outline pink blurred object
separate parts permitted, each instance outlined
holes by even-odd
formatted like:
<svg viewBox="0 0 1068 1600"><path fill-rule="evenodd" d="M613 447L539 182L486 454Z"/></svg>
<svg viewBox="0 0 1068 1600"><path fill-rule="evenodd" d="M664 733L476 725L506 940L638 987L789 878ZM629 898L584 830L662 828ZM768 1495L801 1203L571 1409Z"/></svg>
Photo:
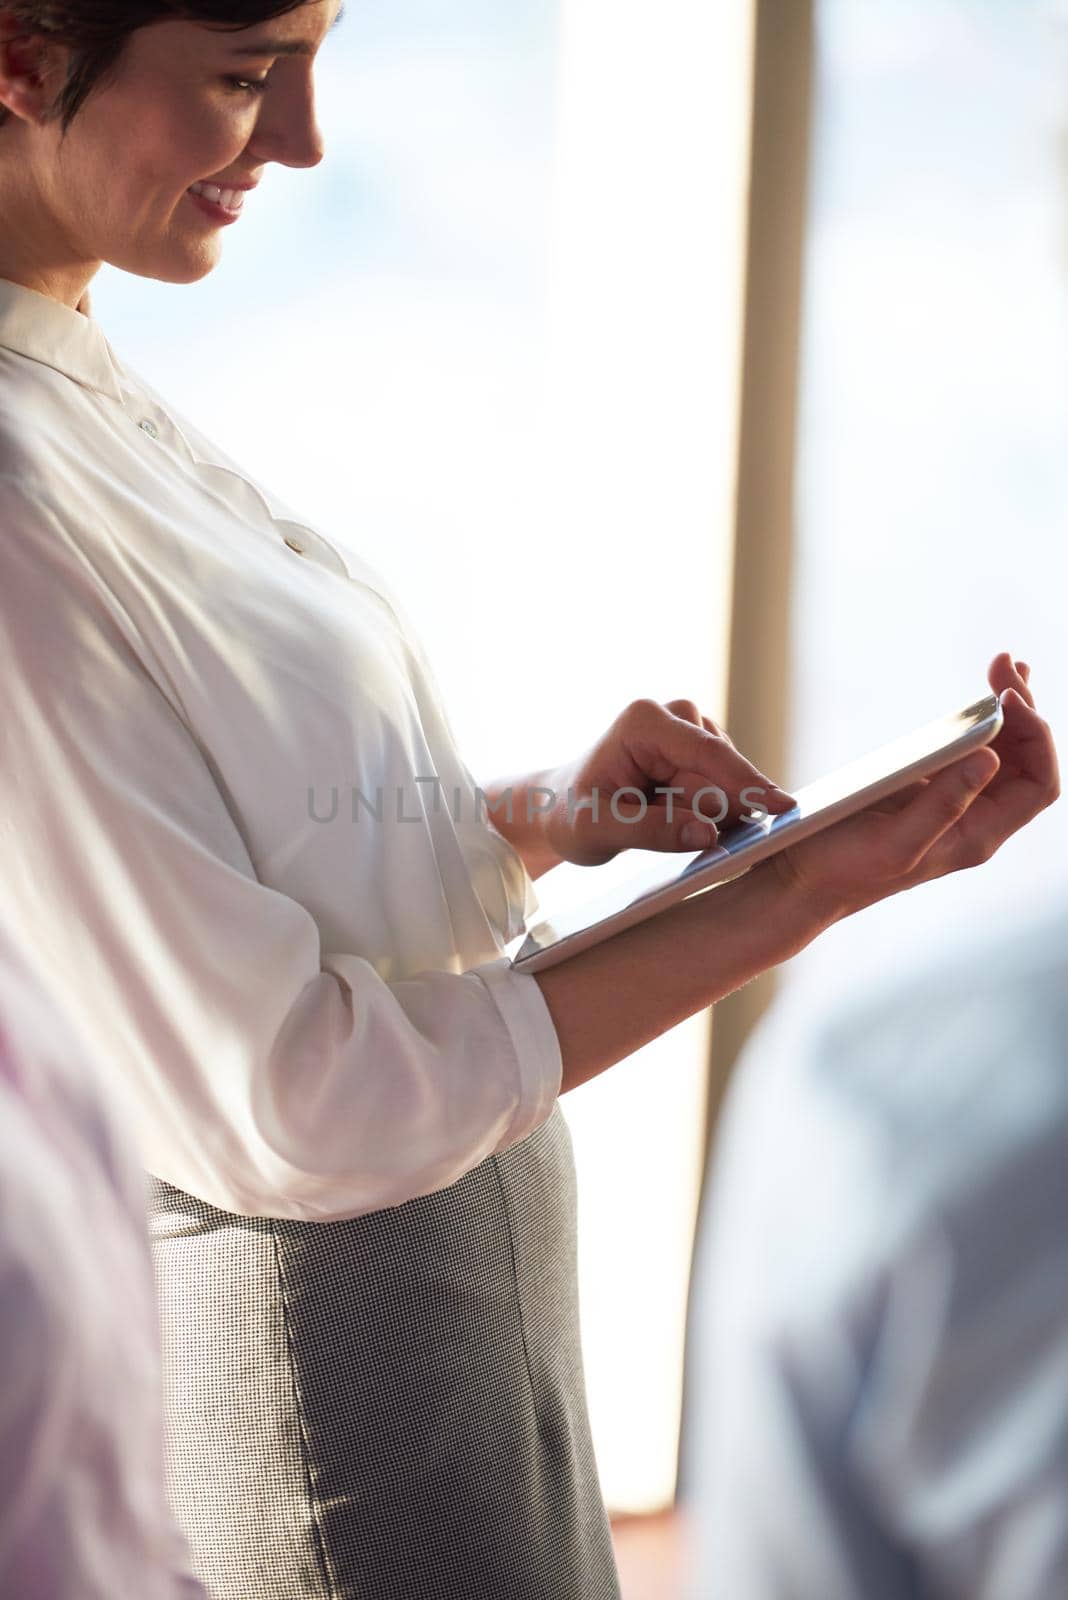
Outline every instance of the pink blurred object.
<svg viewBox="0 0 1068 1600"><path fill-rule="evenodd" d="M143 1176L131 1159L104 1102L88 1052L46 1007L26 966L0 937L0 1594L21 1600L207 1600L189 1569L185 1545L165 1505L158 1339L155 1301L143 1212Z"/></svg>

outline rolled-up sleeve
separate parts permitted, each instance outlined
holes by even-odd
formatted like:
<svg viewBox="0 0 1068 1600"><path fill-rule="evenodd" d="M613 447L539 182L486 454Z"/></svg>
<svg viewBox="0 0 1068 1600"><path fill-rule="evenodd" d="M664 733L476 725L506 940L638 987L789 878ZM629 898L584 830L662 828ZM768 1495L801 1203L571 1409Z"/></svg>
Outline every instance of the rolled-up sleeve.
<svg viewBox="0 0 1068 1600"><path fill-rule="evenodd" d="M315 1220L344 1219L448 1186L490 1154L517 1141L547 1118L561 1084L560 1046L538 983L500 958L461 972L428 969L387 982L367 957L327 947L309 909L258 879L244 830L169 685L151 670L151 656L130 617L51 507L13 480L0 480L3 598L0 608L0 660L7 704L0 728L4 912L61 1001L93 1040L128 1110L143 1162L156 1175L227 1211Z"/></svg>

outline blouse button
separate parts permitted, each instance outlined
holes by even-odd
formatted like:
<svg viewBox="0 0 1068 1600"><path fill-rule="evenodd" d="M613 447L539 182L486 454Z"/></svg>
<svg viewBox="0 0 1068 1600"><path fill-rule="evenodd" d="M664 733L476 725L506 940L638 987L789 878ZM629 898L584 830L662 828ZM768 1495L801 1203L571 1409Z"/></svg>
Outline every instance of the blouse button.
<svg viewBox="0 0 1068 1600"><path fill-rule="evenodd" d="M158 430L155 424L149 418L144 418L139 423L140 429L145 432L148 436L154 439L158 439Z"/></svg>
<svg viewBox="0 0 1068 1600"><path fill-rule="evenodd" d="M295 552L302 555L305 553L303 547L291 538L287 536L284 540L285 545Z"/></svg>

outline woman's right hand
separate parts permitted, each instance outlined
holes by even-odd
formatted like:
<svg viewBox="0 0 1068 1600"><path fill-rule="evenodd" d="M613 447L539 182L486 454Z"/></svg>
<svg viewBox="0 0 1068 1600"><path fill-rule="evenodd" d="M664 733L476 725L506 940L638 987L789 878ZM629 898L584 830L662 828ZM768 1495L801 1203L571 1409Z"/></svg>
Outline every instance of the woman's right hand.
<svg viewBox="0 0 1068 1600"><path fill-rule="evenodd" d="M1004 652L994 659L987 674L992 689L1003 695L1004 726L992 744L780 854L769 862L783 882L835 920L905 889L988 860L1006 840L1057 799L1060 791L1057 758L1050 729L1037 713L1029 685L1029 670Z"/></svg>

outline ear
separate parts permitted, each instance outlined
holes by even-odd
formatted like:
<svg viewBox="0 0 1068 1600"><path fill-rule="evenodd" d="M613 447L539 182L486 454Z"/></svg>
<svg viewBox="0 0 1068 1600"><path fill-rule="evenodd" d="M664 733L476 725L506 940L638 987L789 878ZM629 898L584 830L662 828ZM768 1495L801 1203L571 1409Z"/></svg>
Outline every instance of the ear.
<svg viewBox="0 0 1068 1600"><path fill-rule="evenodd" d="M20 120L40 125L64 82L69 56L68 48L43 33L29 31L27 24L19 20L11 10L0 6L0 103Z"/></svg>

